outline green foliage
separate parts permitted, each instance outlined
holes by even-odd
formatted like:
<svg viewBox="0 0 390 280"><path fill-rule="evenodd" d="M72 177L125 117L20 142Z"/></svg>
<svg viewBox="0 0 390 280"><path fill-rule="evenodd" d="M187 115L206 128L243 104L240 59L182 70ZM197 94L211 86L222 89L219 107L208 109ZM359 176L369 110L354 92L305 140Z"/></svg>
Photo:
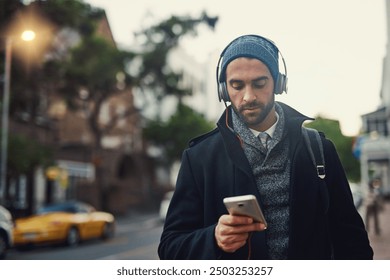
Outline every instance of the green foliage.
<svg viewBox="0 0 390 280"><path fill-rule="evenodd" d="M11 135L9 143L9 154L8 161L9 171L15 175L28 173L31 170L38 166L48 166L52 163L53 159L53 151L48 147L26 136L20 135Z"/></svg>
<svg viewBox="0 0 390 280"><path fill-rule="evenodd" d="M197 25L204 24L213 29L219 17L209 17L205 12L198 18L173 16L136 34L142 37L144 42L143 47L143 51L137 55L142 62L138 70L138 74L136 78L139 82L136 84L143 89L149 89L158 105L162 104L161 100L168 96L173 96L177 98L178 102L178 106L176 111L167 122L160 122L158 114L155 120L149 122L144 130L144 137L151 143L161 148L163 154L162 160L169 164L180 159L183 151L187 146L190 139L206 132L212 129L213 125L207 121L203 116L182 103L182 98L187 95L192 95L191 88L183 88L180 84L182 73L177 73L171 69L166 61L171 50L178 46L180 39L187 35L197 35ZM162 109L157 109L158 113Z"/></svg>
<svg viewBox="0 0 390 280"><path fill-rule="evenodd" d="M79 0L52 0L43 2L40 7L45 14L45 16L58 26L61 27L70 27L75 29L79 31L83 36L87 36L92 35L95 29L95 23L94 19L98 19L102 17L104 13L104 11L100 9L94 8L90 5Z"/></svg>
<svg viewBox="0 0 390 280"><path fill-rule="evenodd" d="M119 50L111 39L95 33L97 23L104 18L104 11L93 8L89 5L77 0L65 1L67 0L57 0L45 5L45 10L53 19L58 24L59 28L70 27L74 29L81 36L78 44L68 49L66 55L54 56L51 60L46 62L43 69L44 70L47 84L51 84L53 88L62 94L68 105L68 109L80 110L86 103L94 106L89 106L88 123L90 130L93 134L95 139L94 143L100 148L102 136L113 128L119 116L112 117L112 121L103 127L99 121L99 117L102 104L112 96L119 94L126 88L132 85L132 80L126 72L127 65L134 55L130 52ZM125 114L123 114L122 118L130 114L135 111L131 104L127 104L129 105ZM81 98L84 102L79 102Z"/></svg>
<svg viewBox="0 0 390 280"><path fill-rule="evenodd" d="M58 68L56 69L59 80L63 81L62 86L59 90L67 101L70 109L80 109L80 107L85 105L79 100L83 97L83 102L87 102L95 106L89 106L89 111L88 121L89 127L94 136L97 147L100 148L102 136L107 133L114 127L117 119L123 118L137 111L129 103L125 112L122 116L112 116L111 120L108 124L102 125L99 121L100 110L105 101L111 97L121 93L121 91L130 86L132 82L131 78L125 71L127 62L132 59L132 54L118 49L109 41L98 36L88 36L83 38L79 45L72 49L67 60L57 62ZM81 90L88 94L81 97ZM118 77L122 75L124 79Z"/></svg>
<svg viewBox="0 0 390 280"><path fill-rule="evenodd" d="M190 139L211 130L213 128L213 124L205 120L204 116L198 113L189 107L183 104L179 104L177 111L166 123L159 121L151 121L144 130L144 137L153 144L163 149L163 157L168 164L180 159L183 151L187 146Z"/></svg>
<svg viewBox="0 0 390 280"><path fill-rule="evenodd" d="M144 39L145 43L137 54L141 61L137 74L130 76L127 70L134 57L134 53L118 50L113 42L107 41L94 35L98 21L104 17L104 11L93 7L81 0L53 0L35 2L41 12L56 28L55 33L64 28L69 28L78 32L81 36L81 42L73 49L65 50L66 54L53 52L53 56L48 56L39 69L34 69L34 73L25 78L24 65L15 63L12 68L13 74L13 79L11 107L11 115L18 111L26 112L27 104L32 120L38 110L39 102L34 103L29 100L39 100L37 94L44 94L48 92L61 92L73 109L80 105L80 91L88 92L87 100L83 100L94 105L87 107L91 110L88 122L98 144L103 134L109 130L98 122L100 107L106 99L119 92L117 74L125 74L125 85L130 86L138 86L143 92L150 91L158 102L169 95L177 96L179 105L183 96L191 94L191 89L180 87L181 73L176 73L167 67L167 56L172 49L178 46L179 41L186 35L197 35L197 25L204 24L214 29L218 17L209 17L205 12L198 18L174 16L162 21L139 33ZM177 111L167 124L157 122L151 123L150 127L156 127L154 133L162 136L155 138L160 146L168 148L165 152L169 160L178 157L191 137L209 130L212 126L206 122L205 118L180 104ZM12 148L10 154L12 159L21 163L12 163L16 170L23 170L26 165L35 163L41 148L19 138L10 140L18 149ZM4 11L16 11L17 0L6 1ZM2 22L6 22L11 17L6 13L0 12ZM157 129L164 129L170 132L163 138L164 132L159 133ZM32 151L22 153L26 157L20 156L19 151L25 151L25 148ZM64 42L64 48L70 47L70 42ZM12 156L14 152L19 154Z"/></svg>
<svg viewBox="0 0 390 280"><path fill-rule="evenodd" d="M81 88L85 88L92 94L102 92L108 96L109 94L113 94L118 90L117 85L117 73L125 73L125 69L126 61L131 58L131 53L120 51L106 40L100 37L92 36L85 38L78 46L71 50L70 55L68 60L62 62L61 72L64 73L64 79L66 82L64 89L67 94L73 94L74 97L78 97L78 90Z"/></svg>
<svg viewBox="0 0 390 280"><path fill-rule="evenodd" d="M358 160L353 156L352 149L354 137L348 137L343 135L340 126L339 121L327 119L319 116L316 119L316 120L306 125L308 127L314 128L325 133L326 137L331 140L334 144L339 155L340 159L345 171L347 176L350 181L356 182L360 180L360 164Z"/></svg>
<svg viewBox="0 0 390 280"><path fill-rule="evenodd" d="M18 9L19 9L24 5L18 0L4 0L0 1L0 34L2 34L2 33L7 26L8 23L10 19Z"/></svg>
<svg viewBox="0 0 390 280"><path fill-rule="evenodd" d="M19 113L27 113L32 126L37 115L41 115L40 106L42 107L41 96L47 93L46 89L53 91L58 90L58 85L66 84L64 77L64 67L65 65L63 61L54 61L48 57L38 68L35 64L33 69L28 61L23 61L13 56L11 69L12 73L10 112L10 118L20 115ZM94 19L101 18L104 14L103 10L91 8L91 6L78 0L64 0L36 1L27 6L18 0L9 0L0 2L0 36L6 31L8 26L12 21L19 12L26 11L33 12L35 8L44 19L53 24L54 33L62 28L67 27L74 28L84 36L91 36L95 30L96 22ZM46 166L52 162L52 152L50 147L24 136L23 135L9 135L8 158L8 172L9 176L17 176L21 174L31 173L37 166ZM0 71L3 64L3 55L1 55L0 61L1 62Z"/></svg>

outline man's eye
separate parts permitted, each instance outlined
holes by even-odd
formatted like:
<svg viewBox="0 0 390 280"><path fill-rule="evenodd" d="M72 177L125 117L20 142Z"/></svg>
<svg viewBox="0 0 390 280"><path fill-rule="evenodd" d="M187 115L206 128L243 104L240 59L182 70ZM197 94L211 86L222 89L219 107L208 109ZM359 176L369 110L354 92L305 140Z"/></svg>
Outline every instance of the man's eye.
<svg viewBox="0 0 390 280"><path fill-rule="evenodd" d="M232 88L237 89L235 90L239 90L243 88L243 83L238 82L234 82L232 83L231 84Z"/></svg>
<svg viewBox="0 0 390 280"><path fill-rule="evenodd" d="M257 82L253 84L253 87L256 88L260 89L264 87L266 85L266 81L260 81L262 82Z"/></svg>

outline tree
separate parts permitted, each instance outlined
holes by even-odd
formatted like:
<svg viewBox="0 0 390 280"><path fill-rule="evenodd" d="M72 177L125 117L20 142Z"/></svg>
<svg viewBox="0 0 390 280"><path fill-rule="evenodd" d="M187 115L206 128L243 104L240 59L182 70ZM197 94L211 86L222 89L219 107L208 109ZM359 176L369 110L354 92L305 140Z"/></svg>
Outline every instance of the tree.
<svg viewBox="0 0 390 280"><path fill-rule="evenodd" d="M96 103L90 115L90 122L91 129L95 136L95 142L99 150L101 142L102 129L97 123L101 104L110 96L112 87L118 84L116 77L119 71L124 72L124 62L120 53L113 44L95 36L95 30L98 20L104 16L104 11L92 7L79 0L54 0L52 1L36 1L27 6L22 5L19 1L3 1L1 11L8 11L13 13L0 13L0 20L7 27L0 30L1 34L9 33L8 29L13 29L14 24L24 24L31 29L36 20L45 18L44 25L39 25L39 31L45 30L58 36L50 37L48 33L43 34L37 33L37 36L44 36L47 44L33 65L26 67L25 62L13 57L12 78L12 97L10 107L10 114L14 119L22 117L30 129L34 127L38 119L44 119L49 130L51 124L42 105L52 92L63 92L70 105L77 104L76 100L81 89L98 93L90 96L91 101ZM19 174L22 166L28 168L22 171L31 175L37 166L42 165L49 159L43 154L39 157L30 153L25 153L22 158L18 157L17 150L31 149L31 142L11 138L8 161L9 169L9 174ZM58 35L63 29L75 30L83 39L80 45L73 50L71 45L67 45L62 41L55 45L55 40L59 40ZM28 176L28 187L32 193L33 176ZM39 145L34 145L34 151L40 151ZM39 130L29 129L33 134L37 134ZM79 71L81 61L85 67ZM12 145L18 145L19 149L12 149ZM90 82L93 78L97 83ZM46 146L46 149L55 148ZM90 52L95 50L95 54ZM35 48L32 44L31 49Z"/></svg>
<svg viewBox="0 0 390 280"><path fill-rule="evenodd" d="M314 122L312 122L306 125L308 127L314 128L325 133L326 137L331 140L334 144L339 155L342 164L349 180L356 182L360 180L360 164L358 160L353 156L352 150L354 137L348 137L343 135L340 126L339 121L327 119L320 116L317 116Z"/></svg>
<svg viewBox="0 0 390 280"><path fill-rule="evenodd" d="M181 158L182 152L188 145L189 139L204 133L212 129L214 125L205 120L204 116L198 113L189 107L183 104L179 104L176 113L172 115L167 122L162 122L158 120L152 121L149 124L144 130L144 136L153 144L161 148L162 148L163 154L162 159L164 159L164 163L171 164L175 161Z"/></svg>
<svg viewBox="0 0 390 280"><path fill-rule="evenodd" d="M88 123L90 130L94 136L93 148L97 158L102 150L102 137L108 134L118 120L140 111L130 105L127 111L113 116L108 123L101 123L99 119L102 106L108 99L122 92L127 87L137 86L144 91L152 92L158 101L169 95L182 96L190 93L189 89L184 89L177 86L181 75L166 68L166 59L168 52L177 45L181 37L187 34L196 34L196 26L203 22L213 27L217 18L209 18L205 13L198 19L173 16L169 19L158 24L143 32L147 42L140 51L134 52L119 50L114 42L98 36L95 31L98 22L105 15L103 10L94 8L80 0L55 0L51 1L36 1L30 4L36 7L53 25L53 34L58 35L53 38L52 47L42 59L38 67L33 70L34 75L14 75L22 80L19 84L15 78L13 90L12 111L15 115L19 111L29 111L31 123L39 116L40 102L40 97L53 92L60 92L71 108L77 110L88 103ZM62 30L74 30L80 35L80 40L76 46L63 41L57 44L55 42ZM101 201L105 202L104 173L98 164L96 183L101 191ZM136 75L130 75L128 69L134 61L135 56L142 60L140 70ZM24 72L23 67L14 67L14 71ZM157 36L161 39L156 41Z"/></svg>
<svg viewBox="0 0 390 280"><path fill-rule="evenodd" d="M131 54L117 49L111 45L105 39L95 36L86 37L76 48L72 49L68 60L63 61L61 68L64 74L62 78L65 82L61 90L68 101L72 108L80 109L81 104L75 101L80 100L80 94L84 93L84 102L91 104L88 120L89 126L95 138L94 142L97 148L102 148L101 140L115 125L120 118L124 118L137 111L129 104L126 112L119 115L113 116L109 123L103 125L99 118L102 106L109 98L120 93L125 89L124 84L130 81L130 77L125 74L125 69L126 61L131 59ZM120 73L124 76L125 81L117 80ZM120 82L125 82L121 85Z"/></svg>
<svg viewBox="0 0 390 280"><path fill-rule="evenodd" d="M33 28L37 18L40 19L45 18L45 26L38 26L39 31L51 29L49 33L54 34L66 27L73 29L83 36L92 37L94 33L96 25L96 21L104 15L104 10L93 8L90 5L78 0L35 1L26 6L21 3L22 1L13 0L11 1L1 1L0 24L1 22L0 35L9 34L8 29L12 28L15 22L19 21L18 25L24 25L29 28ZM50 88L48 91L57 90L58 86L53 85L63 84L66 79L63 75L64 71L64 67L60 67L64 64L63 57L54 54L58 51L58 45L54 45L54 38L49 36L49 34L40 34L37 30L37 36L48 38L53 44L48 44L40 53L41 55L34 65L26 65L26 61L22 61L13 56L12 79L12 97L10 107L10 114L13 115L23 113L28 113L30 121L33 123L40 114L41 100L40 95L47 94L44 88ZM35 45L31 45L28 49L35 49ZM104 43L99 42L95 44L102 46ZM84 47L91 47L91 43ZM111 56L112 52L107 54ZM51 56L47 55L49 52Z"/></svg>
<svg viewBox="0 0 390 280"><path fill-rule="evenodd" d="M141 51L135 52L120 50L111 42L105 38L99 37L94 31L94 23L101 15L96 9L78 4L74 1L75 12L81 15L87 15L86 22L80 21L71 16L62 23L56 22L61 25L69 21L80 30L81 27L85 27L86 32L80 32L82 35L79 44L69 49L68 54L46 64L46 72L52 83L63 85L60 89L71 108L78 110L83 105L80 101L80 95L83 95L84 102L88 104L89 111L88 116L88 123L90 130L94 136L94 145L95 157L99 158L103 148L101 142L103 137L109 133L120 119L125 118L139 111L130 104L125 112L112 116L109 122L103 124L99 119L103 104L110 98L122 92L127 87L135 86L145 91L152 92L158 102L168 95L182 96L190 93L188 89L183 89L178 86L180 75L168 70L166 66L166 60L168 52L177 45L180 38L188 33L195 33L195 27L202 22L210 22L211 19L204 14L199 20L186 17L181 18L175 16L152 27L143 32L147 39ZM95 179L101 194L101 203L103 208L106 196L105 177L100 165L96 165L96 173L99 178ZM62 1L54 1L58 4L50 6L50 14L59 14L62 10L67 16L69 12L63 5ZM130 76L127 70L136 58L143 60L137 74ZM161 40L154 40L158 34Z"/></svg>
<svg viewBox="0 0 390 280"><path fill-rule="evenodd" d="M187 35L197 35L197 25L204 24L212 29L214 29L219 17L209 17L204 11L199 18L173 16L136 34L144 40L143 48L143 52L139 53L138 57L142 62L137 75L138 85L144 93L151 92L157 104L162 104L162 100L168 96L173 96L178 100L176 111L166 122L161 121L159 114L161 108L156 110L157 113L154 120L153 119L148 122L144 130L144 137L151 143L161 148L164 161L168 165L181 158L181 153L186 147L190 139L211 129L213 125L206 121L203 115L196 112L187 106L183 104L183 97L192 94L191 89L180 86L181 77L182 73L176 73L169 66L167 60L169 53L179 45L180 39Z"/></svg>
<svg viewBox="0 0 390 280"><path fill-rule="evenodd" d="M138 70L135 76L136 85L142 89L145 95L148 89L153 95L159 105L161 100L168 96L175 96L180 103L183 97L191 94L191 89L180 87L179 83L181 79L181 73L174 72L169 66L167 62L168 54L179 45L180 40L187 35L197 36L197 28L200 24L204 24L212 29L214 29L219 17L209 17L205 11L198 18L192 18L188 16L173 16L156 24L151 26L145 30L137 32L136 35L144 43L141 45L142 51L137 54L135 58L139 60L139 64Z"/></svg>

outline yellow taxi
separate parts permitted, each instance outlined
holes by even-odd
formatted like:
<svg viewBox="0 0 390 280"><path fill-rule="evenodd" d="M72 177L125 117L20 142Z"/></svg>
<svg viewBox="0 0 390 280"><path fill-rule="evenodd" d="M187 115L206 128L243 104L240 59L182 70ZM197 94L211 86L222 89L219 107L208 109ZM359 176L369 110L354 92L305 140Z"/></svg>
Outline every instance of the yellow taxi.
<svg viewBox="0 0 390 280"><path fill-rule="evenodd" d="M15 226L13 231L14 247L22 247L28 245L47 243L63 243L70 246L76 246L80 241L95 238L108 239L114 235L115 227L115 218L111 213L97 211L89 204L78 201L69 201L67 202L53 204L42 208L34 215L24 218L15 219Z"/></svg>

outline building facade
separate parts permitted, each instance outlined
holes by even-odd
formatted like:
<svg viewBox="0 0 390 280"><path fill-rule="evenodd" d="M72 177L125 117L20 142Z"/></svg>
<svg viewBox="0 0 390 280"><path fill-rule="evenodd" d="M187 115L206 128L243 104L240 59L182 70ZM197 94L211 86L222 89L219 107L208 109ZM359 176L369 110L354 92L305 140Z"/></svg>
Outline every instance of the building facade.
<svg viewBox="0 0 390 280"><path fill-rule="evenodd" d="M371 180L379 178L381 181L381 192L386 196L390 196L390 110L390 46L389 42L390 36L390 1L386 0L387 32L387 39L386 54L383 60L382 85L380 94L381 102L378 109L362 116L362 124L363 122L362 132L366 135L361 145L360 159L361 164L362 185L366 191L368 185Z"/></svg>
<svg viewBox="0 0 390 280"><path fill-rule="evenodd" d="M152 205L155 198L157 202L159 195L159 185L155 180L154 162L146 155L142 138L142 129L140 125L140 115L135 105L132 86L124 84L123 77L117 74L117 90L101 104L97 119L99 127L111 127L102 134L100 140L100 147L97 151L96 136L91 130L89 117L97 102L87 96L92 93L80 88L77 109L70 109L62 94L56 93L56 88L49 85L41 85L39 97L33 102L39 102L39 111L32 115L22 107L13 110L9 122L9 135L22 135L26 139L32 139L47 147L53 148L54 153L52 165L48 167L38 166L34 171L27 174L19 174L8 180L5 198L6 205L13 213L14 217L25 216L33 213L36 209L45 204L67 200L79 200L90 203L97 208L109 211L115 214L124 213L133 206ZM81 40L80 35L75 31L68 28L63 28L55 35L53 53L47 53L46 56L66 56L69 49ZM96 35L104 39L115 48L116 46L107 18L104 13L97 23Z"/></svg>

